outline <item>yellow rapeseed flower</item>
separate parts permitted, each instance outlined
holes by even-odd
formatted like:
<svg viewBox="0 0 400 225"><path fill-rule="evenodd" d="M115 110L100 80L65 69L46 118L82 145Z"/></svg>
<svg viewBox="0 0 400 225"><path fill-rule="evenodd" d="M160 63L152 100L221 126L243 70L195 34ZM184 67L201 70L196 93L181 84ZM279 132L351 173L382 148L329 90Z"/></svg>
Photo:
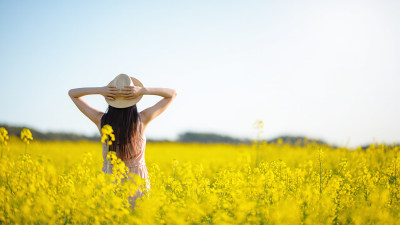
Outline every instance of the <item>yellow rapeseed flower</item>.
<svg viewBox="0 0 400 225"><path fill-rule="evenodd" d="M115 141L115 135L114 137L112 126L111 126L107 124L103 126L101 130L102 131L102 135L101 142L104 143L107 141L107 156L109 153L109 146L112 145L112 141ZM109 171L109 169L111 161L109 157L107 157L107 174Z"/></svg>
<svg viewBox="0 0 400 225"><path fill-rule="evenodd" d="M0 127L0 143L4 143L2 144L7 145L7 141L9 138L7 130L3 127Z"/></svg>
<svg viewBox="0 0 400 225"><path fill-rule="evenodd" d="M108 137L110 138L108 142L108 145L112 145L112 141L115 141L115 135L113 134L113 130L111 126L107 124L103 126L101 130L102 131L102 135L101 142L104 143L105 143L105 142L108 138Z"/></svg>
<svg viewBox="0 0 400 225"><path fill-rule="evenodd" d="M27 128L23 128L20 134L21 139L26 143L29 144L29 140L33 140L32 134L30 130Z"/></svg>
<svg viewBox="0 0 400 225"><path fill-rule="evenodd" d="M112 151L107 154L107 160L112 162L112 174L105 175L99 172L98 154L100 145L83 141L67 145L64 141L42 142L38 141L32 150L34 158L28 154L17 156L22 145L30 147L26 143L9 141L8 147L17 151L11 151L0 159L0 223L9 224L59 223L82 224L198 224L206 223L219 224L355 224L397 224L400 219L400 146L388 146L377 144L366 149L359 148L355 150L344 147L333 147L310 142L306 145L274 144L259 145L258 166L253 165L255 150L253 146L244 145L165 143L147 143L152 155L145 162L137 164L126 162L128 166ZM132 166L141 169L144 173L140 174L132 170Z"/></svg>

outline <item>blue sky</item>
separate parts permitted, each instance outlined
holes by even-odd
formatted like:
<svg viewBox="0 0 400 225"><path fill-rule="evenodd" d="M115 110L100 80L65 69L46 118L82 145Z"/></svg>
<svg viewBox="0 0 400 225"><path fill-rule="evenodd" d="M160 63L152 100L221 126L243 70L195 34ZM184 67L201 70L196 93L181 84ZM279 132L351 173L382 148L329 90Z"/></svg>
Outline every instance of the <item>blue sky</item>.
<svg viewBox="0 0 400 225"><path fill-rule="evenodd" d="M0 122L33 127L43 131L68 131L91 135L97 132L96 126L76 108L67 93L71 88L104 86L118 74L123 73L137 77L145 86L175 88L179 95L168 110L149 125L146 136L154 138L175 138L183 131L215 132L240 137L255 138L253 123L257 120L263 120L265 125L263 137L268 138L286 134L319 138L335 144L353 146L377 141L389 143L400 140L400 72L400 44L400 1L260 1L0 1L0 74L3 86L0 90ZM94 95L83 98L96 109L105 111L107 105L103 97ZM140 110L152 105L161 98L156 96L145 96L137 106Z"/></svg>

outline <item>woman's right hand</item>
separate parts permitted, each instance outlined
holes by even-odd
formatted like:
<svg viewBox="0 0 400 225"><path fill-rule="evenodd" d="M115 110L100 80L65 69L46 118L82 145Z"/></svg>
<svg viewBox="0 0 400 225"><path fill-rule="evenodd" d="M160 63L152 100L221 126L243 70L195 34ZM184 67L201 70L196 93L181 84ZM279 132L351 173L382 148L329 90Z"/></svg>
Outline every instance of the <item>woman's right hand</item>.
<svg viewBox="0 0 400 225"><path fill-rule="evenodd" d="M107 99L113 101L117 96L118 91L119 93L119 89L114 86L110 86L112 85L108 86L105 86L101 88L100 93L102 95Z"/></svg>

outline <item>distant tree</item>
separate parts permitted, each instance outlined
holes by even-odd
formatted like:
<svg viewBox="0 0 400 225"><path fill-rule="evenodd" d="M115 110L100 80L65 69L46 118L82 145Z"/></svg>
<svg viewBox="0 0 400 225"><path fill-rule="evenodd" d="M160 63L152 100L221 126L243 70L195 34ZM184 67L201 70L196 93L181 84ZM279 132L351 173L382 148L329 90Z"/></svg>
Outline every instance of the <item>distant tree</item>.
<svg viewBox="0 0 400 225"><path fill-rule="evenodd" d="M32 128L28 128L31 132L33 137L37 140L52 141L60 140L77 141L83 140L92 141L99 141L101 136L97 135L90 136L75 134L76 133L58 132L48 132L44 133ZM18 136L24 127L22 126L11 126L4 124L0 124L0 127L4 127L8 131L10 136Z"/></svg>
<svg viewBox="0 0 400 225"><path fill-rule="evenodd" d="M229 136L225 136L213 133L204 133L190 132L187 132L180 134L178 138L178 142L188 143L192 142L203 143L229 143L234 144L245 143L249 143L249 141L231 137Z"/></svg>

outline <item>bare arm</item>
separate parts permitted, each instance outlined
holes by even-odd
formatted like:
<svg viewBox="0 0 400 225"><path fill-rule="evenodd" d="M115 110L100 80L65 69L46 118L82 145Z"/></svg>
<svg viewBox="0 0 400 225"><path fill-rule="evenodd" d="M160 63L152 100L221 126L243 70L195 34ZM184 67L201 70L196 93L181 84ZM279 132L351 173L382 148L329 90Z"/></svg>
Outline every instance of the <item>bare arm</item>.
<svg viewBox="0 0 400 225"><path fill-rule="evenodd" d="M113 101L117 91L114 87L110 86L105 86L107 87L91 87L81 88L71 89L68 93L72 100L81 112L88 117L91 121L95 123L99 130L100 130L100 120L103 113L87 104L81 97L87 95L96 94L100 94Z"/></svg>
<svg viewBox="0 0 400 225"><path fill-rule="evenodd" d="M177 93L174 89L166 88L142 88L140 91L141 94L146 95L157 95L165 98L162 99L154 105L142 111L141 113L144 127L146 127L150 121L151 121L159 115L166 110L173 100L177 95Z"/></svg>

